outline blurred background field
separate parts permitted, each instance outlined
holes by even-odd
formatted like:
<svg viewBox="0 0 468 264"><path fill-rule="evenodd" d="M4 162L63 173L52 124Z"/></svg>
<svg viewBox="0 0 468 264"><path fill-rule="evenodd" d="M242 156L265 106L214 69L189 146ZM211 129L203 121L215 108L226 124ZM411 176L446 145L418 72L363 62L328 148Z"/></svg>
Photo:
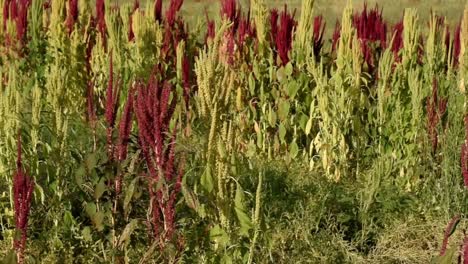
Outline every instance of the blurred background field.
<svg viewBox="0 0 468 264"><path fill-rule="evenodd" d="M403 16L403 12L405 8L416 8L421 19L428 19L431 9L438 14L446 16L449 22L452 26L460 21L464 7L467 1L463 0L371 0L353 0L354 7L361 11L364 2L367 2L369 7L374 7L376 3L383 9L384 17L391 22L399 21ZM215 0L185 0L182 9L182 13L188 21L196 22L198 20L205 21L205 9L211 17L218 17L219 9L219 1ZM316 0L314 9L317 15L320 14L325 17L328 27L328 31L332 31L335 24L336 20L341 18L342 11L348 0ZM271 7L282 9L286 3L290 10L296 9L296 17L298 19L301 0L292 0L286 1L274 0L270 0L266 3ZM239 1L245 12L248 8L249 4L248 0Z"/></svg>

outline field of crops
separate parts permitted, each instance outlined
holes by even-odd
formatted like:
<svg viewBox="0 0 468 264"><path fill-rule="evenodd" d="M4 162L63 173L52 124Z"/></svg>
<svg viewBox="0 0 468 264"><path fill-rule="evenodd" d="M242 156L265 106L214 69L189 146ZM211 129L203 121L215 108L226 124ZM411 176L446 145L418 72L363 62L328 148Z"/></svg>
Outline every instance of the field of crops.
<svg viewBox="0 0 468 264"><path fill-rule="evenodd" d="M349 0L336 24L315 10L313 0L302 0L298 9L285 6L273 10L265 0L254 0L248 5L232 0L219 0L219 10L185 22L183 0L114 3L109 0L0 0L0 237L0 263L394 263L468 263L468 143L468 5L447 19L436 10L424 15L412 7L401 11L401 17L386 18L382 9L371 4L357 7Z"/></svg>

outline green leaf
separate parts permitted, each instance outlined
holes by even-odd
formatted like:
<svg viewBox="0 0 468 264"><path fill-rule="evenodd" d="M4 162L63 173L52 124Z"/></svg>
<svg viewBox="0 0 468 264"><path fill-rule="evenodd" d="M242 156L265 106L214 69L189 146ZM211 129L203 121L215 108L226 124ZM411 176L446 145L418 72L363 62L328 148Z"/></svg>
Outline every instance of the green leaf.
<svg viewBox="0 0 468 264"><path fill-rule="evenodd" d="M94 198L97 200L102 196L105 191L106 191L107 187L105 183L105 179L103 178L101 178L97 185L95 187Z"/></svg>
<svg viewBox="0 0 468 264"><path fill-rule="evenodd" d="M68 228L69 228L73 226L75 221L74 220L73 216L71 212L67 210L67 212L66 210L63 217L64 225Z"/></svg>
<svg viewBox="0 0 468 264"><path fill-rule="evenodd" d="M249 89L251 96L255 95L255 80L252 73L251 75L250 73L248 81L249 83Z"/></svg>
<svg viewBox="0 0 468 264"><path fill-rule="evenodd" d="M103 222L105 214L101 211L98 211L100 212L96 212L93 216L92 219L91 219L95 227L98 231L102 231L104 228Z"/></svg>
<svg viewBox="0 0 468 264"><path fill-rule="evenodd" d="M133 197L135 191L135 187L136 183L138 180L138 178L134 178L131 182L127 189L125 193L125 196L123 206L125 212L127 212L129 205Z"/></svg>
<svg viewBox="0 0 468 264"><path fill-rule="evenodd" d="M279 138L282 144L283 143L285 142L286 129L284 125L282 124L284 123L280 123L279 128Z"/></svg>
<svg viewBox="0 0 468 264"><path fill-rule="evenodd" d="M204 215L200 215L200 204L194 192L189 189L190 188L185 185L187 184L182 184L182 193L184 197L184 199L186 203L190 208L194 210L203 218L205 217Z"/></svg>
<svg viewBox="0 0 468 264"><path fill-rule="evenodd" d="M295 158L297 155L299 151L298 144L297 146L296 140L292 140L294 141L290 144L289 149L289 153L291 158Z"/></svg>
<svg viewBox="0 0 468 264"><path fill-rule="evenodd" d="M295 81L290 82L287 86L288 90L287 89L288 95L292 100L294 98L299 90L299 84Z"/></svg>
<svg viewBox="0 0 468 264"><path fill-rule="evenodd" d="M309 135L312 127L312 123L313 121L311 117L307 122L305 129L305 134L308 135Z"/></svg>
<svg viewBox="0 0 468 264"><path fill-rule="evenodd" d="M237 187L235 197L235 210L240 226L240 235L248 237L249 235L249 231L253 226L251 219L247 214L246 211L245 206L243 202L244 198L244 192L240 184L237 184Z"/></svg>
<svg viewBox="0 0 468 264"><path fill-rule="evenodd" d="M137 227L138 221L137 219L132 219L130 223L127 224L122 233L119 239L118 243L119 247L122 247L124 243L128 243L131 235Z"/></svg>
<svg viewBox="0 0 468 264"><path fill-rule="evenodd" d="M95 168L97 164L97 157L96 153L91 153L88 155L87 156L85 161L87 169L91 171L91 170Z"/></svg>
<svg viewBox="0 0 468 264"><path fill-rule="evenodd" d="M90 227L88 226L86 226L82 231L82 236L85 241L90 241L92 240L92 236Z"/></svg>
<svg viewBox="0 0 468 264"><path fill-rule="evenodd" d="M201 184L208 193L211 193L213 189L213 180L211 172L211 168L209 164L208 164L204 172L201 177Z"/></svg>
<svg viewBox="0 0 468 264"><path fill-rule="evenodd" d="M219 225L215 225L210 231L210 241L214 242L218 244L223 247L227 245L229 242L229 238L227 234Z"/></svg>
<svg viewBox="0 0 468 264"><path fill-rule="evenodd" d="M281 82L286 79L286 75L284 67L280 67L277 71L276 74L276 78L277 78L279 82Z"/></svg>
<svg viewBox="0 0 468 264"><path fill-rule="evenodd" d="M82 165L76 170L75 175L75 181L77 185L81 187L81 186L83 183L83 179L86 174L86 169L84 165Z"/></svg>
<svg viewBox="0 0 468 264"><path fill-rule="evenodd" d="M35 185L35 187L38 191L40 195L41 202L44 206L45 200L45 196L43 188L36 182Z"/></svg>
<svg viewBox="0 0 468 264"><path fill-rule="evenodd" d="M288 116L290 108L290 104L289 102L285 100L281 100L278 107L278 115L281 120L285 120Z"/></svg>
<svg viewBox="0 0 468 264"><path fill-rule="evenodd" d="M287 63L289 64L286 64L285 68L283 69L285 69L285 73L287 77L291 76L293 72L293 67L291 62Z"/></svg>
<svg viewBox="0 0 468 264"><path fill-rule="evenodd" d="M96 212L97 211L96 206L94 202L91 202L86 204L85 210L89 217L92 218Z"/></svg>

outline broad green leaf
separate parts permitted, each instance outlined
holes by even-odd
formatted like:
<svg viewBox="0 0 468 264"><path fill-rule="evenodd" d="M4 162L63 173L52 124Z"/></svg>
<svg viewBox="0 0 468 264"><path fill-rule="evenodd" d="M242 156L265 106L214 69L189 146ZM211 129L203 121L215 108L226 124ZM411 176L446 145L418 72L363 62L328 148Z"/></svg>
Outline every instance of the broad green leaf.
<svg viewBox="0 0 468 264"><path fill-rule="evenodd" d="M284 79L285 81L286 75L284 67L280 67L276 72L276 77L279 82L282 82Z"/></svg>
<svg viewBox="0 0 468 264"><path fill-rule="evenodd" d="M210 239L211 241L216 243L223 247L227 245L229 242L229 238L227 234L219 225L215 225L215 226L211 228L210 233Z"/></svg>
<svg viewBox="0 0 468 264"><path fill-rule="evenodd" d="M73 216L71 212L67 210L67 212L66 210L63 217L64 225L69 228L74 225L74 221L75 223Z"/></svg>
<svg viewBox="0 0 468 264"><path fill-rule="evenodd" d="M134 178L131 182L127 189L126 189L124 201L123 206L125 212L127 212L129 205L133 197L133 196L135 189L136 182L138 181L138 178Z"/></svg>
<svg viewBox="0 0 468 264"><path fill-rule="evenodd" d="M90 241L92 240L92 236L90 227L88 226L87 226L83 228L82 232L82 236L85 241Z"/></svg>
<svg viewBox="0 0 468 264"><path fill-rule="evenodd" d="M287 77L291 76L293 72L293 68L291 62L290 62L287 64L286 65L284 69L284 72Z"/></svg>
<svg viewBox="0 0 468 264"><path fill-rule="evenodd" d="M44 204L45 200L45 196L43 188L36 182L35 187L38 191L40 195L41 203Z"/></svg>
<svg viewBox="0 0 468 264"><path fill-rule="evenodd" d="M124 243L128 243L131 235L137 226L138 222L138 220L136 219L132 219L126 226L123 231L119 239L119 241L118 243L120 247L122 247Z"/></svg>
<svg viewBox="0 0 468 264"><path fill-rule="evenodd" d="M279 128L279 138L282 144L283 143L285 142L286 129L284 125L282 124L284 123L280 123Z"/></svg>
<svg viewBox="0 0 468 264"><path fill-rule="evenodd" d="M255 156L256 152L256 144L251 140L250 140L248 145L247 148L246 157L251 157Z"/></svg>
<svg viewBox="0 0 468 264"><path fill-rule="evenodd" d="M299 90L300 87L298 83L294 81L292 81L287 85L287 89L288 95L292 100L294 98Z"/></svg>
<svg viewBox="0 0 468 264"><path fill-rule="evenodd" d="M97 154L95 153L89 153L91 154L87 155L86 160L85 159L87 169L91 171L92 170L96 167L97 163Z"/></svg>
<svg viewBox="0 0 468 264"><path fill-rule="evenodd" d="M237 184L236 192L235 197L235 208L236 214L240 224L240 235L245 236L249 236L248 232L253 226L251 219L248 215L247 215L245 206L243 200L244 202L244 192L240 184Z"/></svg>
<svg viewBox="0 0 468 264"><path fill-rule="evenodd" d="M232 257L226 254L222 257L221 262L223 264L232 264L233 262Z"/></svg>
<svg viewBox="0 0 468 264"><path fill-rule="evenodd" d="M305 131L304 131L306 135L309 135L312 127L312 122L313 122L312 118L308 118L310 119L308 120L305 128Z"/></svg>
<svg viewBox="0 0 468 264"><path fill-rule="evenodd" d="M86 204L85 210L89 217L92 218L96 212L96 206L94 202L91 202Z"/></svg>
<svg viewBox="0 0 468 264"><path fill-rule="evenodd" d="M249 89L251 96L255 95L255 80L252 73L251 75L250 73L249 77L248 82L249 80Z"/></svg>
<svg viewBox="0 0 468 264"><path fill-rule="evenodd" d="M86 169L84 165L82 165L76 170L75 175L75 182L80 188L83 183L83 179L86 174Z"/></svg>
<svg viewBox="0 0 468 264"><path fill-rule="evenodd" d="M213 189L213 179L212 177L210 165L208 164L204 172L201 177L201 184L208 193L211 193Z"/></svg>
<svg viewBox="0 0 468 264"><path fill-rule="evenodd" d="M296 140L292 140L294 141L290 144L289 149L289 153L291 157L291 158L295 158L297 155L299 151L298 144L297 146Z"/></svg>
<svg viewBox="0 0 468 264"><path fill-rule="evenodd" d="M289 112L290 108L290 104L289 102L285 100L281 100L278 107L278 115L281 120L283 120L287 119Z"/></svg>
<svg viewBox="0 0 468 264"><path fill-rule="evenodd" d="M105 191L106 191L107 187L105 183L105 179L103 178L101 178L97 185L96 184L95 189L94 198L97 200L102 196Z"/></svg>
<svg viewBox="0 0 468 264"><path fill-rule="evenodd" d="M95 227L98 231L102 231L104 228L103 221L105 216L103 212L102 211L98 211L100 212L96 212L93 216L92 219L91 219Z"/></svg>

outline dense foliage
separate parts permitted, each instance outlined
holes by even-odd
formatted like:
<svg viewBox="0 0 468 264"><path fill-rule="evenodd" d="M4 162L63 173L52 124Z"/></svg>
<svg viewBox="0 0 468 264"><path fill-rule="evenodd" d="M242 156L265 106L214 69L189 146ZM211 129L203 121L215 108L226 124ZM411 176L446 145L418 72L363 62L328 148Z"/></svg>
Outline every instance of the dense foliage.
<svg viewBox="0 0 468 264"><path fill-rule="evenodd" d="M450 28L445 19L432 12L429 21L421 22L415 9L406 9L399 24L388 24L377 7L354 12L350 2L327 40L325 19L313 13L313 0L303 0L299 14L287 8L268 10L263 0L252 0L248 10L242 10L237 0L222 0L219 17L190 29L179 14L184 0L150 1L143 8L138 1L117 5L108 0L0 0L3 10L0 15L0 254L6 263L400 263L447 263L456 259L468 263L468 238L456 226L466 226L468 173L468 6L456 28Z"/></svg>

